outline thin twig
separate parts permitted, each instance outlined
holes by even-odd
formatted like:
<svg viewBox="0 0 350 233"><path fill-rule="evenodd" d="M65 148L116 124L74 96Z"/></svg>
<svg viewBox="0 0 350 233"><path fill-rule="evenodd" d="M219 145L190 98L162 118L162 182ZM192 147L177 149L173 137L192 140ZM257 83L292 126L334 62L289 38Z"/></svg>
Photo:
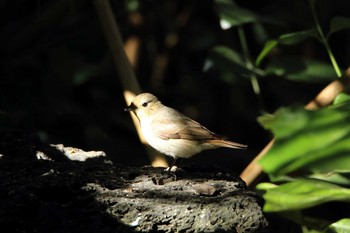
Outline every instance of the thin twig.
<svg viewBox="0 0 350 233"><path fill-rule="evenodd" d="M246 67L250 70L252 70L254 66L252 62L251 62L249 49L244 31L243 26L238 26L237 31L238 29L238 34L241 46L242 46L242 50L246 65ZM261 95L261 91L259 83L257 76L253 73L251 73L250 76L250 78L253 90L257 98L259 105L261 111L264 111L264 106L263 101Z"/></svg>
<svg viewBox="0 0 350 233"><path fill-rule="evenodd" d="M317 31L322 42L326 49L332 64L335 71L338 77L340 78L342 75L341 71L329 45L328 41L324 34L319 22L316 12L315 5L316 4L315 0L309 0L310 5L312 14L314 19Z"/></svg>

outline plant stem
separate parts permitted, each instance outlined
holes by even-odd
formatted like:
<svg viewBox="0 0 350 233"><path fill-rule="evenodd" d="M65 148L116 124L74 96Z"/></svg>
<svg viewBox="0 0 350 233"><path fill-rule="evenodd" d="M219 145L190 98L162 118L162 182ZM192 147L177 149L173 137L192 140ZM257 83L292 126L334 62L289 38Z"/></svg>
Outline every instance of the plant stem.
<svg viewBox="0 0 350 233"><path fill-rule="evenodd" d="M246 63L246 67L250 70L252 70L254 66L253 65L250 59L249 50L247 43L247 42L244 31L242 26L238 26L238 32L240 43L242 47L242 50L244 58ZM250 77L250 78L253 90L258 99L258 100L261 110L264 110L264 107L263 102L261 96L261 91L259 83L257 78L255 74L251 72Z"/></svg>
<svg viewBox="0 0 350 233"><path fill-rule="evenodd" d="M331 50L327 40L323 32L318 19L317 16L315 6L315 0L309 0L310 5L312 13L316 26L316 28L320 37L321 41L324 45L327 51L328 55L330 59L334 69L338 77L340 78L342 75L341 71L333 54Z"/></svg>

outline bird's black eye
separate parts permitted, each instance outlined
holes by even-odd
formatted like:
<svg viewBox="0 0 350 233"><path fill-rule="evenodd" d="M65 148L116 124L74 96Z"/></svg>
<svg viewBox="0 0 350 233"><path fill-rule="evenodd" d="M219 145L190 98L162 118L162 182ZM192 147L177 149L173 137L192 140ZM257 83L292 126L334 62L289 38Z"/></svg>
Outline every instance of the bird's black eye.
<svg viewBox="0 0 350 233"><path fill-rule="evenodd" d="M143 108L144 107L147 107L149 105L147 104L149 103L146 102L142 103Z"/></svg>

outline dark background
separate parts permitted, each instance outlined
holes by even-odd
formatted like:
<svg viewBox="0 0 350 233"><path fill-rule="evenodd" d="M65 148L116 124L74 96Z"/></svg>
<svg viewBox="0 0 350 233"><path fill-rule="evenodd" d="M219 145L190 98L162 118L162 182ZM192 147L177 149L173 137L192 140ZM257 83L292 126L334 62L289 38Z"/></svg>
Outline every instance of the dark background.
<svg viewBox="0 0 350 233"><path fill-rule="evenodd" d="M109 51L92 1L44 0L13 0L0 2L0 128L23 130L37 134L43 142L77 147L87 150L104 150L111 160L129 165L141 166L149 163L144 148L139 142L129 115L123 111L125 104L122 88ZM123 1L111 0L111 5L125 42L132 36L139 37L140 47L135 67L136 75L143 90L157 95L162 102L192 117L216 133L227 135L231 140L250 145L247 151L234 151L227 149L204 152L186 162L203 165L218 165L240 172L272 137L259 124L255 119L265 112L273 112L279 107L297 103L306 104L329 82L298 82L272 76L259 79L263 108L259 103L248 78L224 79L217 71L204 69L210 50L217 45L225 45L241 52L241 46L235 29L223 31L220 26L217 8L212 0L138 0ZM251 55L256 58L267 39L275 38L284 33L306 30L314 26L308 1L271 0L267 1L235 1L240 6L258 14L276 19L280 24L264 24L265 33L258 35L251 24L244 27ZM327 31L330 19L334 16L349 16L349 0L329 1L317 1L317 9L322 27ZM309 39L298 45L282 48L289 53L330 63L326 51L319 42ZM341 68L347 68L349 59L349 29L331 36L330 45Z"/></svg>

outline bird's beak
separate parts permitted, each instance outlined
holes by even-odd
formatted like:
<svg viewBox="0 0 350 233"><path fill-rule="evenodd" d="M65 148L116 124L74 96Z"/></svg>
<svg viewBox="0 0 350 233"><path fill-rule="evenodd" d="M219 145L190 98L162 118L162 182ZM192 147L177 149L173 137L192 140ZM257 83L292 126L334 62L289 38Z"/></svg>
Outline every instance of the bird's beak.
<svg viewBox="0 0 350 233"><path fill-rule="evenodd" d="M124 111L130 112L131 111L135 111L137 108L132 102L128 107L124 108Z"/></svg>

